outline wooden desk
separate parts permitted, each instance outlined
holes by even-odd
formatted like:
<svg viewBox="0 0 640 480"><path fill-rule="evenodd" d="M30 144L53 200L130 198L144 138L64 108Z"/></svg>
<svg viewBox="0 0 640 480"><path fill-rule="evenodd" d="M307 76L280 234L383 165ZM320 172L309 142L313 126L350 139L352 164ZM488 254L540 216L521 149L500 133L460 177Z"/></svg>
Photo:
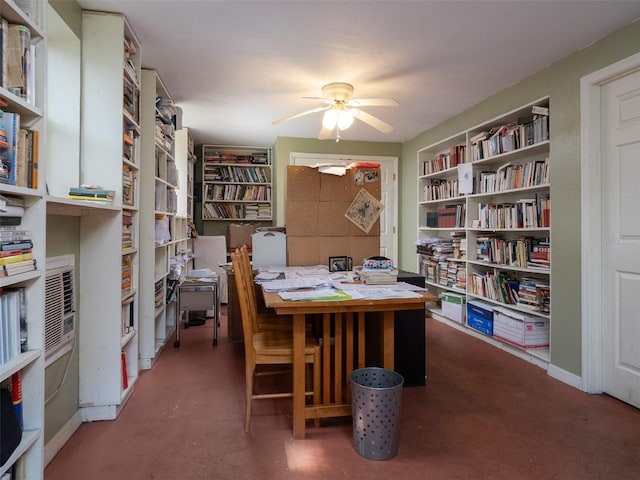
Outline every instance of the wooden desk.
<svg viewBox="0 0 640 480"><path fill-rule="evenodd" d="M365 367L365 314L373 312L380 315L382 336L380 345L383 368L394 370L394 312L401 310L415 310L425 303L437 301L436 297L423 291L420 298L332 301L325 302L309 301L283 301L276 292L267 292L263 290L265 305L280 315L293 315L293 350L294 354L293 369L293 438L301 439L305 437L305 421L309 419L351 415L349 379L350 374L354 367L354 359L357 355L357 368ZM322 405L305 405L305 365L304 361L305 329L307 315L316 315L322 317ZM357 322L357 332L354 332L355 319Z"/></svg>

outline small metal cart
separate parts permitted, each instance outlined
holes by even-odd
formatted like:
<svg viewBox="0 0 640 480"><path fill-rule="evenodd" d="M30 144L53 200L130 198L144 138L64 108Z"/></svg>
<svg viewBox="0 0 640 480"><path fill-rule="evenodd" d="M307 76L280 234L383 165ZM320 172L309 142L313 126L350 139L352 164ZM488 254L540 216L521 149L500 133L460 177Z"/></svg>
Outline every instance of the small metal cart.
<svg viewBox="0 0 640 480"><path fill-rule="evenodd" d="M178 321L182 312L186 312L186 322L188 322L189 311L214 310L213 327L213 346L218 345L217 332L219 324L219 318L220 304L218 286L219 277L215 274L206 278L186 278L178 287L177 303ZM179 320L176 329L176 338L174 342L174 347L180 347L180 327Z"/></svg>

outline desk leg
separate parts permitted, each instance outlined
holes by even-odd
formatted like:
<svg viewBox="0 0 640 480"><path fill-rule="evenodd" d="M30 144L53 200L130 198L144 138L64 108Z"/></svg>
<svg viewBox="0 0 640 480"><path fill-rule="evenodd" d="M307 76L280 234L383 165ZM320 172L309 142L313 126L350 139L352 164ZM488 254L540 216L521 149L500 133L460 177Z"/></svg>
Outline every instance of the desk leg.
<svg viewBox="0 0 640 480"><path fill-rule="evenodd" d="M383 367L389 370L394 370L394 311L385 311L383 314Z"/></svg>
<svg viewBox="0 0 640 480"><path fill-rule="evenodd" d="M305 423L306 419L305 408L305 328L306 319L304 314L294 314L293 319L293 436L297 439L305 439Z"/></svg>

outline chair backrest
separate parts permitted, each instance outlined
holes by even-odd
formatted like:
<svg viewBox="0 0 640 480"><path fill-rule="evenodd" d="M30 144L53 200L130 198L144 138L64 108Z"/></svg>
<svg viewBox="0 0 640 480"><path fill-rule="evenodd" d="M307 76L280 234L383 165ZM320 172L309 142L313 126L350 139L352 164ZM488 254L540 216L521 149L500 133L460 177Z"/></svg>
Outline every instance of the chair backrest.
<svg viewBox="0 0 640 480"><path fill-rule="evenodd" d="M238 301L241 314L245 351L245 357L247 364L255 364L255 353L253 341L253 335L255 331L254 327L256 311L252 307L248 298L247 280L246 275L243 270L241 256L240 252L232 252L231 257L238 296Z"/></svg>
<svg viewBox="0 0 640 480"><path fill-rule="evenodd" d="M240 248L236 248L236 252L239 256L240 263L238 267L242 269L243 278L246 283L247 293L247 300L251 309L256 313L252 315L251 319L253 323L253 328L255 332L260 331L260 328L258 318L258 308L253 271L247 245L243 244Z"/></svg>

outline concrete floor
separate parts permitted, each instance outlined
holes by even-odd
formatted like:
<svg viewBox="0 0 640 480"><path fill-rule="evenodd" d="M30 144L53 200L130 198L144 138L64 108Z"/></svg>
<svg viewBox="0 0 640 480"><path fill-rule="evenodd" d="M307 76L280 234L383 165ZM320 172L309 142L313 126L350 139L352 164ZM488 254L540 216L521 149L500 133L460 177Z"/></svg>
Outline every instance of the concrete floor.
<svg viewBox="0 0 640 480"><path fill-rule="evenodd" d="M46 468L45 480L184 479L424 479L617 479L640 480L640 411L605 395L589 395L549 377L544 370L431 319L427 319L427 385L403 388L398 455L389 460L377 461L364 458L353 449L351 417L323 422L319 428L307 424L307 439L294 441L291 432L291 402L286 399L255 402L250 434L243 431L244 356L241 344L232 344L226 336L226 317L222 317L219 346L211 347L211 323L181 331L181 348L167 347L151 371L141 372L133 395L116 420L83 424Z"/></svg>

